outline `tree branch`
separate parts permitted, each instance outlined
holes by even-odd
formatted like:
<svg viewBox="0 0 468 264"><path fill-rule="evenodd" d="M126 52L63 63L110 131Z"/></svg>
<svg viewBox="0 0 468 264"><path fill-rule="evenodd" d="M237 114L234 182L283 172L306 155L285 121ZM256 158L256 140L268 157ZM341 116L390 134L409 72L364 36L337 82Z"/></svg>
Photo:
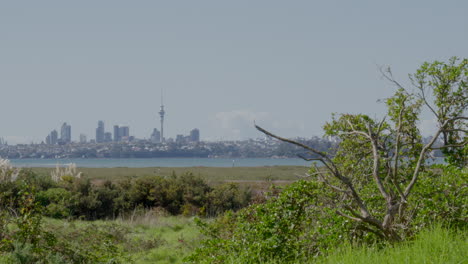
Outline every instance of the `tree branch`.
<svg viewBox="0 0 468 264"><path fill-rule="evenodd" d="M357 204L360 209L363 216L366 217L370 217L370 214L367 208L357 192L354 187L351 180L347 177L342 175L332 160L328 156L326 153L317 150L301 143L288 139L280 137L260 127L255 124L256 129L265 134L269 136L277 139L284 142L290 143L297 146L301 147L321 156L325 162L324 163L327 168L331 173L335 177L348 187L351 193L351 196Z"/></svg>
<svg viewBox="0 0 468 264"><path fill-rule="evenodd" d="M424 146L420 153L412 178L410 182L406 188L404 194L404 198L406 201L408 197L418 178L423 160L424 160L424 156L429 149L430 149L437 139L441 133L442 128L440 128L436 133L430 142Z"/></svg>

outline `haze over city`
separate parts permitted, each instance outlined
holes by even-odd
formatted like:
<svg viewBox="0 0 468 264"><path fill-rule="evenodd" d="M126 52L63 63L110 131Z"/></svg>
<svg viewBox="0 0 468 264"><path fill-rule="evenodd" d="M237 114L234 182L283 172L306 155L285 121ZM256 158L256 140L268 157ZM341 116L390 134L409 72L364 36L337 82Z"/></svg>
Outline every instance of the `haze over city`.
<svg viewBox="0 0 468 264"><path fill-rule="evenodd" d="M93 139L98 120L104 120L108 131L115 125L131 126L131 135L140 138L149 138L154 128L158 128L162 89L164 93L165 119L164 133L168 137L189 133L192 128L200 128L202 140L246 139L263 136L253 128L253 121L286 137L309 137L322 134L321 126L328 120L333 112L365 113L378 116L383 115L384 105L375 101L391 95L395 88L381 78L378 67L384 65L391 66L396 78L408 85L407 74L413 72L423 61L446 60L451 56L468 57L468 3L464 1L329 1L318 3L314 1L166 1L142 1L137 3L128 1L30 1L26 2L8 1L0 5L0 58L1 124L0 135L11 144L41 142L50 132L66 122L73 127L72 140L78 141L81 133ZM431 122L429 118L421 123L422 129L429 129Z"/></svg>

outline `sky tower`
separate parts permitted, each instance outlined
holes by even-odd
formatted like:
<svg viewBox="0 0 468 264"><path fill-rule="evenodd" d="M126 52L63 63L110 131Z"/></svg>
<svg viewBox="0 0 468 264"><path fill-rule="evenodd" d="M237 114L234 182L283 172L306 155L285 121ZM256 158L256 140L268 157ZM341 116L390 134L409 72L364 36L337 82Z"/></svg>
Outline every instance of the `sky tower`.
<svg viewBox="0 0 468 264"><path fill-rule="evenodd" d="M163 142L165 141L164 136L164 130L163 126L164 122L164 116L165 114L163 102L163 93L161 89L161 105L159 113L160 117L161 127L160 141Z"/></svg>

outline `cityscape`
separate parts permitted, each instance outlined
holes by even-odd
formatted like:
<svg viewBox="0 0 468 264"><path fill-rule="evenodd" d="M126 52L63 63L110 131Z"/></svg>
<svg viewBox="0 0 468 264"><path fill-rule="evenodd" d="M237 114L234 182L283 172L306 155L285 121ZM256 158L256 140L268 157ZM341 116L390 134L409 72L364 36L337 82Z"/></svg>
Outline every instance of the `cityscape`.
<svg viewBox="0 0 468 264"><path fill-rule="evenodd" d="M54 129L46 136L44 141L38 144L24 144L10 145L0 137L0 157L12 159L37 158L46 159L71 158L133 158L186 157L215 158L219 157L276 158L297 157L298 154L307 155L304 151L292 145L280 142L267 137L267 138L232 141L204 142L200 140L200 130L196 128L191 129L186 135L178 134L174 138L165 136L164 122L165 114L164 105L162 99L159 113L160 121L160 128L154 128L148 139L140 139L132 136L128 125L112 125L112 132L107 129L104 120L98 120L95 132L95 137L90 139L84 134L79 134L79 141L72 141L72 125L65 121L59 129ZM325 139L314 137L310 139L298 139L298 140L323 151L329 150L334 144L332 139Z"/></svg>
<svg viewBox="0 0 468 264"><path fill-rule="evenodd" d="M98 143L121 142L130 142L135 140L136 137L130 136L130 127L126 125L113 125L113 132L106 131L104 121L99 120L96 128L95 139L90 139L89 143ZM174 142L178 143L199 142L200 140L200 133L199 129L195 128L190 131L188 135L184 135L180 134L176 135L175 139L171 138L166 139L164 136L164 120L165 114L164 105L162 101L162 91L161 94L161 107L159 112L160 120L160 130L154 128L149 140L153 143L162 143L166 142L170 143ZM72 143L72 129L71 125L64 122L60 129L60 133L55 129L50 132L46 137L44 142L48 145L63 145ZM85 134L80 134L79 139L79 143L84 144L88 143L88 139Z"/></svg>

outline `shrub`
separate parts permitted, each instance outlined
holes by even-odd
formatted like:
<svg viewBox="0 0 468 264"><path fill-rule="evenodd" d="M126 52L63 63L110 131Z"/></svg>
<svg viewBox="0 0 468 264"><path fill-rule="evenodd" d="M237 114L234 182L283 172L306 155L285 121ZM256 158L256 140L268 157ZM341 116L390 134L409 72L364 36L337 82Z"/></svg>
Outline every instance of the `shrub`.
<svg viewBox="0 0 468 264"><path fill-rule="evenodd" d="M274 196L263 204L255 204L241 210L237 213L229 213L216 219L213 223L207 223L197 219L197 223L206 237L202 244L187 260L192 262L213 263L223 263L229 259L240 258L245 262L251 263L264 262L278 259L284 262L302 260L336 244L345 233L343 227L349 226L345 220L335 216L332 211L322 210L323 201L317 200L317 194L322 191L323 186L319 183L312 181L299 181L292 184L282 191L278 196Z"/></svg>

